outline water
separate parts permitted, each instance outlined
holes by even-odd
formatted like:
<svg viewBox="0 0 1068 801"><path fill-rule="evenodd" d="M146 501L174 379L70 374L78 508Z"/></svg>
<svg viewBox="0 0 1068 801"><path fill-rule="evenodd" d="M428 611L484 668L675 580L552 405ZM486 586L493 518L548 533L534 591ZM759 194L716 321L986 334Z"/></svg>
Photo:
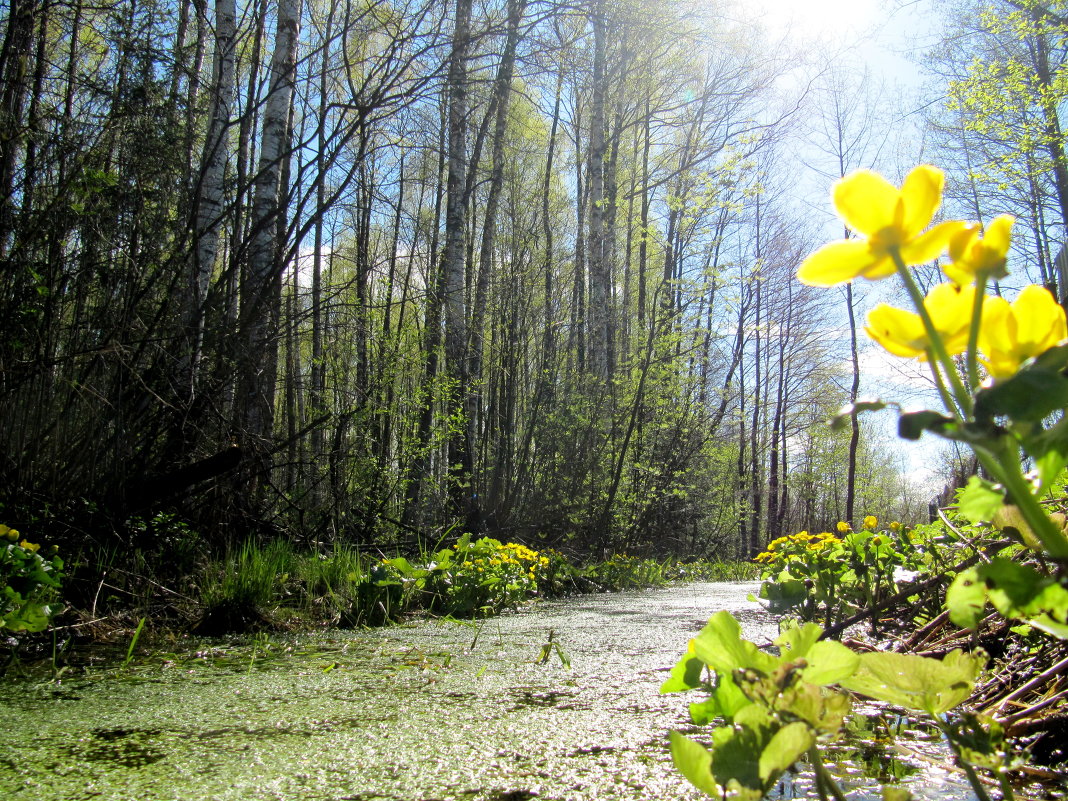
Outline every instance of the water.
<svg viewBox="0 0 1068 801"><path fill-rule="evenodd" d="M710 614L724 608L736 613L748 638L764 642L775 636L775 621L746 599L756 584L707 583L546 603L484 622L426 621L387 629L250 640L191 642L120 671L112 667L54 681L7 681L0 688L0 797L17 801L79 801L93 799L144 801L374 799L487 801L702 798L672 767L666 741L670 729L689 730L686 694L661 696L657 687ZM904 740L912 750L902 753L871 743L886 722L876 709L853 724L874 729L827 757L846 785L871 788L850 798L880 798L868 773L901 780L924 799L970 799L934 737L919 729ZM801 774L781 783L780 798L807 797L811 778Z"/></svg>

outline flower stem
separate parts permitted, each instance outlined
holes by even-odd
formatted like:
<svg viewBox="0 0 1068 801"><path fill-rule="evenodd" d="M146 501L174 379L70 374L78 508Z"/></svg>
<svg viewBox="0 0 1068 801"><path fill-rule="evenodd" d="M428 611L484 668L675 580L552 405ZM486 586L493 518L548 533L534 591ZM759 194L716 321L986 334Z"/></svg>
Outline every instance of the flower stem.
<svg viewBox="0 0 1068 801"><path fill-rule="evenodd" d="M814 743L808 750L808 756L815 773L817 791L823 801L827 801L826 791L830 790L832 796L838 801L847 801L846 797L834 779L824 765L817 747Z"/></svg>
<svg viewBox="0 0 1068 801"><path fill-rule="evenodd" d="M935 717L936 722L946 738L958 766L962 768L977 798L981 801L991 801L990 797L970 762L963 757L960 749L954 738L954 733L950 725L940 717Z"/></svg>
<svg viewBox="0 0 1068 801"><path fill-rule="evenodd" d="M911 299L924 326L931 348L951 385L956 403L955 407L947 410L955 413L958 419L970 416L972 411L972 402L971 395L964 386L957 371L956 366L946 349L943 339L935 326L925 305L923 294L905 264L897 248L891 248L889 252L905 285Z"/></svg>
<svg viewBox="0 0 1068 801"><path fill-rule="evenodd" d="M981 324L982 307L985 297L985 290L989 272L981 270L976 272L975 285L975 292L969 334L967 353L967 363L969 387L974 391L979 385L978 356L978 336Z"/></svg>
<svg viewBox="0 0 1068 801"><path fill-rule="evenodd" d="M974 449L981 463L987 470L1006 490L1007 500L1016 506L1030 529L1048 555L1061 560L1068 559L1068 542L1063 531L1052 521L1035 496L1028 481L1021 472L1019 452L1006 434L1000 443L999 453L983 448Z"/></svg>

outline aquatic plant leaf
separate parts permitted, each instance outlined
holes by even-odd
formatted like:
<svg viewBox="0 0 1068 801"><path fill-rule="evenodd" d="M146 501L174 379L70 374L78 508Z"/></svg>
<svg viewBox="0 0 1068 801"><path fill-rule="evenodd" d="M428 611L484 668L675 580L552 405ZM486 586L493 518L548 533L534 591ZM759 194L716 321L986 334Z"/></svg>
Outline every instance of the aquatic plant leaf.
<svg viewBox="0 0 1068 801"><path fill-rule="evenodd" d="M986 661L985 654L966 654L956 649L941 660L916 655L891 652L875 652L860 654L860 666L854 675L839 682L842 687L873 698L939 716L967 699Z"/></svg>
<svg viewBox="0 0 1068 801"><path fill-rule="evenodd" d="M989 420L999 416L1006 416L1017 422L1039 422L1053 412L1068 407L1068 380L1057 371L1035 365L1021 370L1011 377L997 382L991 387L979 390L975 397L975 415L978 420Z"/></svg>
<svg viewBox="0 0 1068 801"><path fill-rule="evenodd" d="M944 435L949 427L954 423L953 419L932 410L924 410L920 411L903 413L899 416L898 425L898 433L901 438L911 440L919 440L924 431L930 431L935 434Z"/></svg>
<svg viewBox="0 0 1068 801"><path fill-rule="evenodd" d="M760 591L760 598L769 601L769 611L776 613L781 613L789 610L804 602L808 597L808 589L803 580L797 578L785 570L778 575L774 581L765 581L762 585Z"/></svg>
<svg viewBox="0 0 1068 801"><path fill-rule="evenodd" d="M735 724L756 733L762 737L766 736L776 727L776 721L772 716L769 707L759 703L752 703L740 709L734 717Z"/></svg>
<svg viewBox="0 0 1068 801"><path fill-rule="evenodd" d="M711 617L706 625L693 641L695 655L718 674L723 675L740 668L754 668L766 673L774 669L777 663L776 658L759 650L755 644L742 638L740 626L733 616L727 611L720 611Z"/></svg>
<svg viewBox="0 0 1068 801"><path fill-rule="evenodd" d="M1059 639L1068 640L1068 624L1056 620L1046 614L1042 614L1028 619L1033 628L1037 628Z"/></svg>
<svg viewBox="0 0 1068 801"><path fill-rule="evenodd" d="M719 718L733 720L740 710L754 703L736 684L730 674L721 674L717 688L706 701L695 703L690 705L691 720L698 725L706 725L714 719Z"/></svg>
<svg viewBox="0 0 1068 801"><path fill-rule="evenodd" d="M987 599L1005 617L1025 620L1034 626L1060 639L1068 639L1068 590L1054 579L1027 565L1023 565L1002 557L996 557L988 564L972 568L959 574L947 592L946 605L954 624L973 629L984 611Z"/></svg>
<svg viewBox="0 0 1068 801"><path fill-rule="evenodd" d="M851 420L854 415L869 411L879 411L886 408L888 404L880 400L874 400L870 401L859 401L843 406L836 415L828 421L832 430L838 431L843 429L850 424Z"/></svg>
<svg viewBox="0 0 1068 801"><path fill-rule="evenodd" d="M958 496L958 504L959 512L966 518L973 523L992 520L1004 501L1002 492L994 483L972 475L966 487L961 490Z"/></svg>
<svg viewBox="0 0 1068 801"><path fill-rule="evenodd" d="M892 785L883 785L882 790L882 795L883 801L913 801L914 797L911 791L904 787Z"/></svg>
<svg viewBox="0 0 1068 801"><path fill-rule="evenodd" d="M792 687L784 693L779 708L801 719L818 732L828 734L835 734L840 730L846 715L850 712L852 703L849 696L839 691L826 690L809 683L802 683Z"/></svg>
<svg viewBox="0 0 1068 801"><path fill-rule="evenodd" d="M760 732L745 726L719 727L712 732L713 744L712 774L716 783L733 791L743 798L747 797L747 793L757 792L756 798L762 797L763 789L759 767L760 757L768 737L763 737Z"/></svg>
<svg viewBox="0 0 1068 801"><path fill-rule="evenodd" d="M807 623L802 626L792 623L775 642L783 648L781 658L784 662L804 659L806 663L801 672L802 681L817 685L830 685L854 673L859 663L859 656L846 646L837 641L829 640L819 641L824 629L813 623Z"/></svg>
<svg viewBox="0 0 1068 801"><path fill-rule="evenodd" d="M1027 453L1033 457L1040 481L1040 491L1049 488L1068 463L1068 416L1046 430L1039 429L1034 435L1024 439L1023 443Z"/></svg>
<svg viewBox="0 0 1068 801"><path fill-rule="evenodd" d="M815 735L804 722L793 722L776 731L759 756L759 774L764 788L770 788L782 773L793 765L815 742Z"/></svg>
<svg viewBox="0 0 1068 801"><path fill-rule="evenodd" d="M712 754L702 745L673 730L670 734L670 748L673 762L675 766L686 779L698 789L710 796L720 798L722 794L712 775Z"/></svg>
<svg viewBox="0 0 1068 801"><path fill-rule="evenodd" d="M839 642L830 639L816 643L804 656L808 664L802 671L802 679L811 684L825 686L839 682L855 673L860 663L860 655Z"/></svg>
<svg viewBox="0 0 1068 801"><path fill-rule="evenodd" d="M695 654L693 640L688 643L687 651L671 670L669 677L661 686L659 692L663 694L678 692L698 688L702 683L702 675L705 665Z"/></svg>
<svg viewBox="0 0 1068 801"><path fill-rule="evenodd" d="M782 648L782 659L789 661L804 656L810 648L818 642L823 630L818 624L808 622L801 626L795 621L790 621L781 633L774 643Z"/></svg>
<svg viewBox="0 0 1068 801"><path fill-rule="evenodd" d="M974 567L958 574L947 590L945 604L952 622L961 628L974 629L984 612L987 600L987 591L985 583Z"/></svg>

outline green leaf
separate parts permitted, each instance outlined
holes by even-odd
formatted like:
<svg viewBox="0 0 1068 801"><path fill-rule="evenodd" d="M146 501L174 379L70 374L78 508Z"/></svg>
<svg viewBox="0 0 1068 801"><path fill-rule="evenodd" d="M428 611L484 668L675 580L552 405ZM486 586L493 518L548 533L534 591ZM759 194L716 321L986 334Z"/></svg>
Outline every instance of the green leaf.
<svg viewBox="0 0 1068 801"><path fill-rule="evenodd" d="M739 624L728 611L720 611L711 617L707 624L692 642L695 655L718 674L723 675L740 668L754 668L766 673L774 669L777 663L776 658L759 650L756 645L742 638Z"/></svg>
<svg viewBox="0 0 1068 801"><path fill-rule="evenodd" d="M802 680L815 685L828 685L833 684L850 675L856 670L859 663L859 656L846 646L836 641L830 640L820 641L823 631L821 627L813 623L806 623L803 627L792 622L774 642L782 648L781 659L784 663L804 659L807 664L801 672Z"/></svg>
<svg viewBox="0 0 1068 801"><path fill-rule="evenodd" d="M842 643L831 640L826 640L817 643L809 650L805 658L809 665L802 670L802 679L812 684L824 686L840 682L855 673L860 663L860 656Z"/></svg>
<svg viewBox="0 0 1068 801"><path fill-rule="evenodd" d="M963 628L974 629L982 615L987 602L987 587L975 567L958 574L947 591L945 603L953 623Z"/></svg>
<svg viewBox="0 0 1068 801"><path fill-rule="evenodd" d="M761 798L764 789L760 777L759 762L766 740L759 731L743 726L715 728L712 733L713 745L712 772L715 782L721 786L736 786L747 794L755 792L757 798Z"/></svg>
<svg viewBox="0 0 1068 801"><path fill-rule="evenodd" d="M1068 380L1058 372L1035 365L1028 369L1022 369L1010 378L998 382L992 386L978 391L975 397L975 415L978 420L988 420L1000 416L1006 416L1015 422L1039 422L1055 411L1068 407Z"/></svg>
<svg viewBox="0 0 1068 801"><path fill-rule="evenodd" d="M673 762L675 766L686 779L698 789L710 796L720 799L722 795L712 775L712 754L702 745L672 730L670 734L670 748Z"/></svg>
<svg viewBox="0 0 1068 801"><path fill-rule="evenodd" d="M1034 369L1038 369L1058 372L1068 368L1068 344L1063 344L1051 348L1034 358L1032 364Z"/></svg>
<svg viewBox="0 0 1068 801"><path fill-rule="evenodd" d="M1039 430L1031 436L1027 437L1023 442L1026 451L1034 459L1039 475L1041 490L1049 487L1068 463L1068 415L1046 430Z"/></svg>
<svg viewBox="0 0 1068 801"><path fill-rule="evenodd" d="M787 571L782 571L774 581L766 581L761 585L760 598L769 601L769 611L778 614L789 610L804 602L808 597L808 589L803 580L795 578Z"/></svg>
<svg viewBox="0 0 1068 801"><path fill-rule="evenodd" d="M818 732L830 735L836 734L840 730L845 716L850 712L852 703L850 696L840 691L821 688L802 681L788 689L783 695L779 705L781 709L801 719Z"/></svg>
<svg viewBox="0 0 1068 801"><path fill-rule="evenodd" d="M947 426L951 426L956 422L951 418L931 410L923 410L914 412L903 413L899 416L898 425L898 432L900 437L910 440L918 440L924 431L930 431L936 434L943 435Z"/></svg>
<svg viewBox="0 0 1068 801"><path fill-rule="evenodd" d="M1004 501L1003 493L998 486L989 481L973 475L969 480L967 486L961 490L958 496L958 505L959 511L965 518L974 523L992 520Z"/></svg>
<svg viewBox="0 0 1068 801"><path fill-rule="evenodd" d="M983 654L968 655L956 649L941 660L909 654L890 652L873 652L860 654L860 665L855 675L839 683L842 687L867 696L911 709L924 711L932 715L940 715L967 699L986 660Z"/></svg>
<svg viewBox="0 0 1068 801"><path fill-rule="evenodd" d="M736 684L730 674L722 674L719 678L719 683L709 698L702 702L691 704L689 709L692 721L698 725L706 725L711 721L717 718L724 718L732 722L741 710L753 704L752 700Z"/></svg>
<svg viewBox="0 0 1068 801"><path fill-rule="evenodd" d="M836 431L844 429L850 422L854 415L870 411L879 411L887 408L887 403L880 400L875 400L871 401L858 401L854 403L843 406L836 415L828 421L831 428Z"/></svg>
<svg viewBox="0 0 1068 801"><path fill-rule="evenodd" d="M914 801L914 797L910 790L904 787L892 785L883 785L882 790L882 795L883 801Z"/></svg>
<svg viewBox="0 0 1068 801"><path fill-rule="evenodd" d="M804 722L794 722L783 727L774 734L760 755L759 762L759 774L765 789L769 789L783 772L790 768L815 742L815 736Z"/></svg>
<svg viewBox="0 0 1068 801"><path fill-rule="evenodd" d="M667 680L660 686L660 693L664 694L689 690L699 687L702 682L701 678L704 670L704 663L694 655L693 644L691 640L686 653L672 669Z"/></svg>

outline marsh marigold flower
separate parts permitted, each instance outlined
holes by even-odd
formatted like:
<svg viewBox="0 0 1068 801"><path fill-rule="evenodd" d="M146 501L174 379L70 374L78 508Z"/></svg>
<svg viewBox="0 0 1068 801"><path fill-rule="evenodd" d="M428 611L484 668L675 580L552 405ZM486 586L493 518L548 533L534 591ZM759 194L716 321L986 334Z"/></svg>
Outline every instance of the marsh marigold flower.
<svg viewBox="0 0 1068 801"><path fill-rule="evenodd" d="M1068 337L1065 312L1047 289L1037 285L1026 286L1011 304L1000 297L987 297L983 307L982 325L979 332L979 346L985 357L983 363L994 378L1004 378L1014 375L1024 361L1042 353Z"/></svg>
<svg viewBox="0 0 1068 801"><path fill-rule="evenodd" d="M925 232L940 204L944 180L942 171L930 165L921 165L911 170L899 190L881 176L871 170L858 170L838 181L832 189L833 205L841 218L856 237L830 243L809 256L801 265L796 277L803 283L814 286L833 286L862 277L874 280L891 276L897 269L891 253L896 251L906 266L925 263L938 256L945 248L951 236L966 225L962 222L943 222Z"/></svg>
<svg viewBox="0 0 1068 801"><path fill-rule="evenodd" d="M1011 229L1015 219L1010 215L999 215L988 225L980 236L980 225L970 224L953 234L949 241L949 253L950 261L942 266L943 272L957 284L967 284L973 282L977 273L984 272L991 278L996 279L1004 278L1008 273L1006 267L1008 251L1011 243Z"/></svg>
<svg viewBox="0 0 1068 801"><path fill-rule="evenodd" d="M943 283L933 288L925 298L924 305L942 339L948 355L956 355L967 349L972 310L976 288L972 285L962 286L952 283ZM931 343L919 314L880 303L868 313L865 329L868 335L892 354L908 358L917 357L924 358Z"/></svg>
<svg viewBox="0 0 1068 801"><path fill-rule="evenodd" d="M847 533L851 531L851 527L849 523L843 521L839 521L836 525L838 532L843 533Z"/></svg>
<svg viewBox="0 0 1068 801"><path fill-rule="evenodd" d="M867 515L864 519L863 523L865 528L870 530L875 528L878 523L877 517L872 515Z"/></svg>

